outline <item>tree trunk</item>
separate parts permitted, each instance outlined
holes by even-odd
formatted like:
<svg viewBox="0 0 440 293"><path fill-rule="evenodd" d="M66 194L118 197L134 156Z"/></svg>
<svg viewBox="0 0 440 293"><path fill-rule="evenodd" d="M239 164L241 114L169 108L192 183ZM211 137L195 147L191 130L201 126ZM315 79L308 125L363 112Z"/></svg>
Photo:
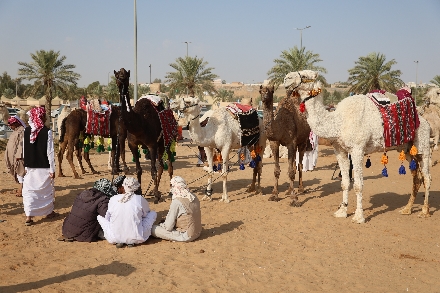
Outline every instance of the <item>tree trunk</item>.
<svg viewBox="0 0 440 293"><path fill-rule="evenodd" d="M45 126L51 129L51 118L52 120L51 114L52 98L52 94L51 87L48 87L48 90L46 96L46 102L45 106L46 110L46 121Z"/></svg>

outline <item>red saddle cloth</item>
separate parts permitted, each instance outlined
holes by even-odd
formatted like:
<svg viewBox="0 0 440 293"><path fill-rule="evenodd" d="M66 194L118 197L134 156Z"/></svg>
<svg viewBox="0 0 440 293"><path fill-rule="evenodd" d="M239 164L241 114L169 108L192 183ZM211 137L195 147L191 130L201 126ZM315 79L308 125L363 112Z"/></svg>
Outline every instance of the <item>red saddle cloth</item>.
<svg viewBox="0 0 440 293"><path fill-rule="evenodd" d="M377 107L382 116L384 128L384 133L385 147L397 146L414 140L415 136L415 131L419 126L420 122L414 101L411 96L407 96L392 104L386 105L381 105L374 99L370 97L370 98Z"/></svg>
<svg viewBox="0 0 440 293"><path fill-rule="evenodd" d="M110 125L111 107L108 108L108 110L102 112L98 112L92 109L92 106L89 104L87 104L86 109L87 114L86 133L89 134L97 135L105 137L110 137Z"/></svg>
<svg viewBox="0 0 440 293"><path fill-rule="evenodd" d="M164 144L166 148L167 147L171 144L171 142L177 138L178 134L177 121L176 121L172 110L170 109L165 109L159 112L158 110L158 115L161 123L164 140Z"/></svg>

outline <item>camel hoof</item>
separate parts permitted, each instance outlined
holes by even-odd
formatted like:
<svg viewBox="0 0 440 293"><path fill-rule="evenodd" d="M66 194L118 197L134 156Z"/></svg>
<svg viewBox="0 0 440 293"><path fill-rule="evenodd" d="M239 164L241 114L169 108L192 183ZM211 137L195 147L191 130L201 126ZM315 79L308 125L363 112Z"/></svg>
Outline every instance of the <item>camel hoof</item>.
<svg viewBox="0 0 440 293"><path fill-rule="evenodd" d="M439 149L438 146L439 145L435 145L433 149L435 150L433 151L437 151Z"/></svg>
<svg viewBox="0 0 440 293"><path fill-rule="evenodd" d="M205 195L202 199L203 200L212 201L212 198L209 196Z"/></svg>
<svg viewBox="0 0 440 293"><path fill-rule="evenodd" d="M93 171L94 176L95 175L99 174L101 173L97 171Z"/></svg>
<svg viewBox="0 0 440 293"><path fill-rule="evenodd" d="M299 202L295 200L291 202L290 205L290 206L297 207L301 207L302 204Z"/></svg>
<svg viewBox="0 0 440 293"><path fill-rule="evenodd" d="M211 172L210 168L206 166L205 167L204 165L203 170L207 172Z"/></svg>
<svg viewBox="0 0 440 293"><path fill-rule="evenodd" d="M246 192L250 193L256 191L255 187L249 186L246 190Z"/></svg>
<svg viewBox="0 0 440 293"><path fill-rule="evenodd" d="M58 177L67 177L63 174L59 174L61 175L58 175Z"/></svg>
<svg viewBox="0 0 440 293"><path fill-rule="evenodd" d="M429 218L431 216L428 211L428 213L424 213L423 211L419 213L418 216L420 218Z"/></svg>
<svg viewBox="0 0 440 293"><path fill-rule="evenodd" d="M411 215L411 209L405 207L405 208L399 211L400 214L403 215Z"/></svg>
<svg viewBox="0 0 440 293"><path fill-rule="evenodd" d="M86 172L88 171L83 170L82 173L83 175L88 173Z"/></svg>
<svg viewBox="0 0 440 293"><path fill-rule="evenodd" d="M347 216L347 207L343 206L339 206L341 207L334 213L334 217L341 218L346 218Z"/></svg>
<svg viewBox="0 0 440 293"><path fill-rule="evenodd" d="M298 193L302 193L300 194L304 193L304 187L302 186L300 187L298 187Z"/></svg>
<svg viewBox="0 0 440 293"><path fill-rule="evenodd" d="M78 176L74 176L74 179L82 179L82 177Z"/></svg>
<svg viewBox="0 0 440 293"><path fill-rule="evenodd" d="M268 201L274 201L276 202L281 201L279 200L281 199L276 196L272 196L270 197L269 197Z"/></svg>
<svg viewBox="0 0 440 293"><path fill-rule="evenodd" d="M363 210L361 209L357 209L355 212L355 214L352 219L351 221L354 223L356 223L360 224L365 223L365 219L363 215Z"/></svg>
<svg viewBox="0 0 440 293"><path fill-rule="evenodd" d="M220 199L219 202L230 203L230 200L228 199Z"/></svg>

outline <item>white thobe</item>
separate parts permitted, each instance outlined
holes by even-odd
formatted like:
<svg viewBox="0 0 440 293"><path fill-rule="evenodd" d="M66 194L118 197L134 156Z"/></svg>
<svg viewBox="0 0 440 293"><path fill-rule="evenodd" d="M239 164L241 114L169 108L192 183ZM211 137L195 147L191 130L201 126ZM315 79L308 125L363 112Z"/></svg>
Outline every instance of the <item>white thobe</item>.
<svg viewBox="0 0 440 293"><path fill-rule="evenodd" d="M50 167L48 168L30 168L26 167L26 174L23 178L23 188L22 192L24 209L26 216L45 216L51 214L54 208L54 179L49 177L49 173L55 173L54 150L53 139L53 135L51 130L48 131L47 148L47 156ZM24 142L22 147L24 148ZM23 151L23 157L24 155L24 150Z"/></svg>
<svg viewBox="0 0 440 293"><path fill-rule="evenodd" d="M147 200L140 195L134 194L129 201L122 203L120 201L124 195L123 194L119 194L112 197L109 202L107 211L105 218L98 215L97 218L104 232L104 236L108 242L113 244L117 243L134 244L145 242L151 234L151 229L157 216L156 212L150 210Z"/></svg>
<svg viewBox="0 0 440 293"><path fill-rule="evenodd" d="M309 140L312 146L312 151L306 151L304 154L302 163L303 165L303 170L301 171L312 171L316 165L318 156L318 136L312 132L311 133L310 131ZM299 157L299 153L297 150L296 155L296 166L298 170Z"/></svg>

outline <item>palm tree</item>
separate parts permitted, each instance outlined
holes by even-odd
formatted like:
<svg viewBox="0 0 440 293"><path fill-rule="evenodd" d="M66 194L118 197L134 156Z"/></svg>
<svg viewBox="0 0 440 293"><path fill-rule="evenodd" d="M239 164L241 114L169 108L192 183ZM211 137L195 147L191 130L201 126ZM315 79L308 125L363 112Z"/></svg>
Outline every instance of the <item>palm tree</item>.
<svg viewBox="0 0 440 293"><path fill-rule="evenodd" d="M211 72L215 68L206 67L208 63L201 58L187 56L184 58L180 57L176 59L176 62L169 65L177 71L173 72L167 72L166 77L166 83L169 83L169 87L170 93L187 93L191 96L203 96L205 91L209 95L214 96L217 92L212 81L219 76Z"/></svg>
<svg viewBox="0 0 440 293"><path fill-rule="evenodd" d="M349 90L351 92L365 94L373 90L385 90L393 93L405 83L400 79L401 71L399 70L391 70L391 67L398 63L393 59L387 62L384 54L374 52L363 57L359 57L359 60L355 62L355 67L348 70L349 74L348 82L351 86Z"/></svg>
<svg viewBox="0 0 440 293"><path fill-rule="evenodd" d="M53 95L54 86L56 85L57 89L63 92L67 92L69 89L69 85L74 84L75 86L77 81L81 76L71 70L77 66L69 64L65 65L64 62L66 58L65 56L60 56L60 51L56 52L52 50L48 51L42 50L38 50L35 54L31 53L32 63L20 62L17 63L23 67L19 68L18 73L21 79L26 79L34 82L31 91L33 95L40 90L45 94L46 98L47 117L50 115ZM47 124L50 124L50 120L47 119Z"/></svg>
<svg viewBox="0 0 440 293"><path fill-rule="evenodd" d="M434 84L438 87L440 87L440 75L436 75L430 82Z"/></svg>
<svg viewBox="0 0 440 293"><path fill-rule="evenodd" d="M317 63L321 61L319 54L315 54L311 51L305 51L305 46L300 49L296 45L293 49L285 50L281 52L280 58L274 60L275 66L270 69L267 73L272 84L277 87L284 82L284 78L288 73L293 71L308 70L312 70L317 71L321 73L327 73L327 70L323 67L315 65ZM326 85L326 79L320 74L319 79Z"/></svg>
<svg viewBox="0 0 440 293"><path fill-rule="evenodd" d="M230 90L229 90L222 89L218 90L217 94L214 100L213 99L213 104L219 103L222 102L230 102L234 101L234 92Z"/></svg>

